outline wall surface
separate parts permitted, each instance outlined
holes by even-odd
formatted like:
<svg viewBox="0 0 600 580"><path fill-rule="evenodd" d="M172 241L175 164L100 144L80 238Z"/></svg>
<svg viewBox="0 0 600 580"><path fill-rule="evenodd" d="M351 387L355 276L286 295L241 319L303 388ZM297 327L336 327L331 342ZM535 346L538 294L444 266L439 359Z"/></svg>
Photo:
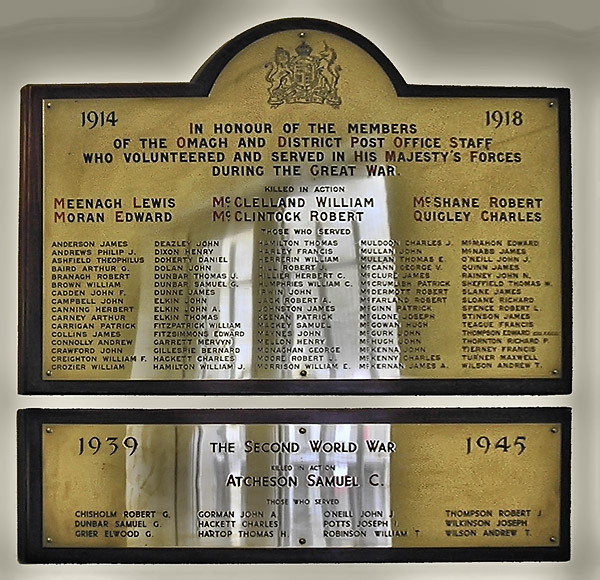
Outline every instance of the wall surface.
<svg viewBox="0 0 600 580"><path fill-rule="evenodd" d="M378 580L397 578L436 579L586 580L600 577L599 426L599 310L596 295L599 282L599 180L600 44L600 9L594 0L503 0L372 0L365 2L334 0L254 0L138 0L93 2L89 0L22 0L14 3L3 0L0 15L0 104L1 211L0 354L0 466L0 559L3 579L156 579L171 576L179 578L300 578L357 580L367 575ZM410 84L529 86L569 87L572 92L574 247L574 395L549 397L350 397L258 398L210 397L25 397L17 395L17 251L19 148L19 89L27 83L59 83L178 82L189 80L200 66L219 46L252 26L273 19L298 16L315 17L334 21L353 29L378 45ZM22 407L79 408L124 408L339 407L572 406L574 413L573 448L573 556L569 563L348 565L156 566L26 566L16 562L16 458L15 411Z"/></svg>

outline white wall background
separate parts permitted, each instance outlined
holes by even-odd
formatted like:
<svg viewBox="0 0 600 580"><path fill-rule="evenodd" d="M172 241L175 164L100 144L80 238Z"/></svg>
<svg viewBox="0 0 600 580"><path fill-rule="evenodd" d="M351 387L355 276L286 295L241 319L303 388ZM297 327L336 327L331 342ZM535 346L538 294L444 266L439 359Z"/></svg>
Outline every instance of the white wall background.
<svg viewBox="0 0 600 580"><path fill-rule="evenodd" d="M600 8L596 0L273 0L0 0L0 371L0 575L6 580L34 578L38 580L195 578L294 579L309 575L315 580L399 579L433 579L589 580L600 578L599 383L598 299L599 280L599 214ZM19 88L28 83L187 82L201 65L220 45L252 26L272 19L295 16L323 18L348 26L377 44L410 84L441 84L569 87L572 91L575 286L574 335L575 378L573 395L556 397L349 397L260 398L179 397L18 397L16 391L18 170L19 164ZM396 406L571 406L574 410L573 471L573 557L570 563L462 564L140 566L126 565L48 566L19 565L16 560L16 457L15 412L22 407L175 408L200 407L340 407Z"/></svg>

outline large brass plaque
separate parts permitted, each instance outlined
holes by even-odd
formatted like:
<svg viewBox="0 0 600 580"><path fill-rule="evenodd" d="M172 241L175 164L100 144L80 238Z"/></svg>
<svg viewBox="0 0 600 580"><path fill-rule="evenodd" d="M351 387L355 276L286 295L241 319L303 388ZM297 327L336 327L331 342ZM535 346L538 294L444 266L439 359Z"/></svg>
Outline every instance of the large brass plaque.
<svg viewBox="0 0 600 580"><path fill-rule="evenodd" d="M478 410L480 415L461 423L447 411L412 422L381 422L349 423L341 411L328 423L173 423L174 412L169 423L78 423L76 415L69 423L39 421L36 427L41 446L42 548L49 551L61 548L183 548L272 549L293 548L299 551L318 548L405 549L437 548L468 549L476 560L478 549L565 548L562 515L568 502L563 477L568 426L558 412L551 421L537 421L534 409L530 415L515 410L494 421L494 411ZM317 419L327 414L314 412Z"/></svg>
<svg viewBox="0 0 600 580"><path fill-rule="evenodd" d="M41 179L41 352L31 379L49 391L71 381L195 381L195 392L207 392L199 382L284 379L290 381L405 379L453 381L460 379L536 379L553 391L568 389L570 329L565 287L569 265L562 262L570 240L564 229L568 205L564 125L569 105L567 91L447 90L400 91L378 61L360 45L337 33L306 28L265 34L238 52L223 68L208 96L170 96L167 88L158 96L131 96L131 90L105 89L92 98L82 92L37 90L35 104L40 125Z"/></svg>

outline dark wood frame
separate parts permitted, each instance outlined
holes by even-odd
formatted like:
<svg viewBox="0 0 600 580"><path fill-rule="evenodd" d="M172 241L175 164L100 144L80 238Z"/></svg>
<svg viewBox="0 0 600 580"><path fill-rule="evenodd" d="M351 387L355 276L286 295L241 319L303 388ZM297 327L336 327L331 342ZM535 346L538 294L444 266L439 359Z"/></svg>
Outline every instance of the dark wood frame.
<svg viewBox="0 0 600 580"><path fill-rule="evenodd" d="M572 373L572 274L570 92L564 88L524 88L408 85L388 58L370 41L350 29L327 21L297 18L269 22L250 29L227 43L210 58L189 83L65 85L31 85L23 87L21 98L21 157L19 263L19 393L24 394L94 394L211 395L215 394L274 395L323 394L334 395L399 395L418 394L431 395L562 394L571 393ZM77 98L84 99L135 97L206 97L221 71L236 54L253 42L269 34L285 30L302 28L324 31L342 36L360 47L373 57L389 77L399 96L525 98L553 99L559 104L560 162L561 191L560 195L562 248L560 257L562 273L562 375L554 378L511 379L385 379L316 381L312 380L267 381L255 380L182 380L174 381L152 380L44 381L42 365L42 193L42 103L43 99Z"/></svg>
<svg viewBox="0 0 600 580"><path fill-rule="evenodd" d="M570 556L571 408L549 408L393 409L256 409L162 410L62 410L36 409L20 410L18 416L18 559L24 563L333 563L400 562L541 561L567 561ZM43 548L42 501L42 425L47 424L249 424L266 423L311 424L408 423L471 423L555 423L561 425L560 537L556 547L507 548L243 548Z"/></svg>

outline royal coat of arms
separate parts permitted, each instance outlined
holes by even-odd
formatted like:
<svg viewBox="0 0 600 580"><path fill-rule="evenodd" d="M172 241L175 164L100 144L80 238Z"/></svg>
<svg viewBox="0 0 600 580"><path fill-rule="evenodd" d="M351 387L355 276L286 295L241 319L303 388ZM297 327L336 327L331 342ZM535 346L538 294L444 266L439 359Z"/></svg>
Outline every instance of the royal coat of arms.
<svg viewBox="0 0 600 580"><path fill-rule="evenodd" d="M297 54L293 56L285 48L277 47L274 54L274 60L264 65L269 68L266 79L269 84L268 92L269 94L268 103L275 108L285 103L307 103L328 104L335 108L339 107L342 101L338 94L337 89L341 68L336 62L338 53L324 42L324 47L317 57L312 55L312 47L304 41L295 50Z"/></svg>

